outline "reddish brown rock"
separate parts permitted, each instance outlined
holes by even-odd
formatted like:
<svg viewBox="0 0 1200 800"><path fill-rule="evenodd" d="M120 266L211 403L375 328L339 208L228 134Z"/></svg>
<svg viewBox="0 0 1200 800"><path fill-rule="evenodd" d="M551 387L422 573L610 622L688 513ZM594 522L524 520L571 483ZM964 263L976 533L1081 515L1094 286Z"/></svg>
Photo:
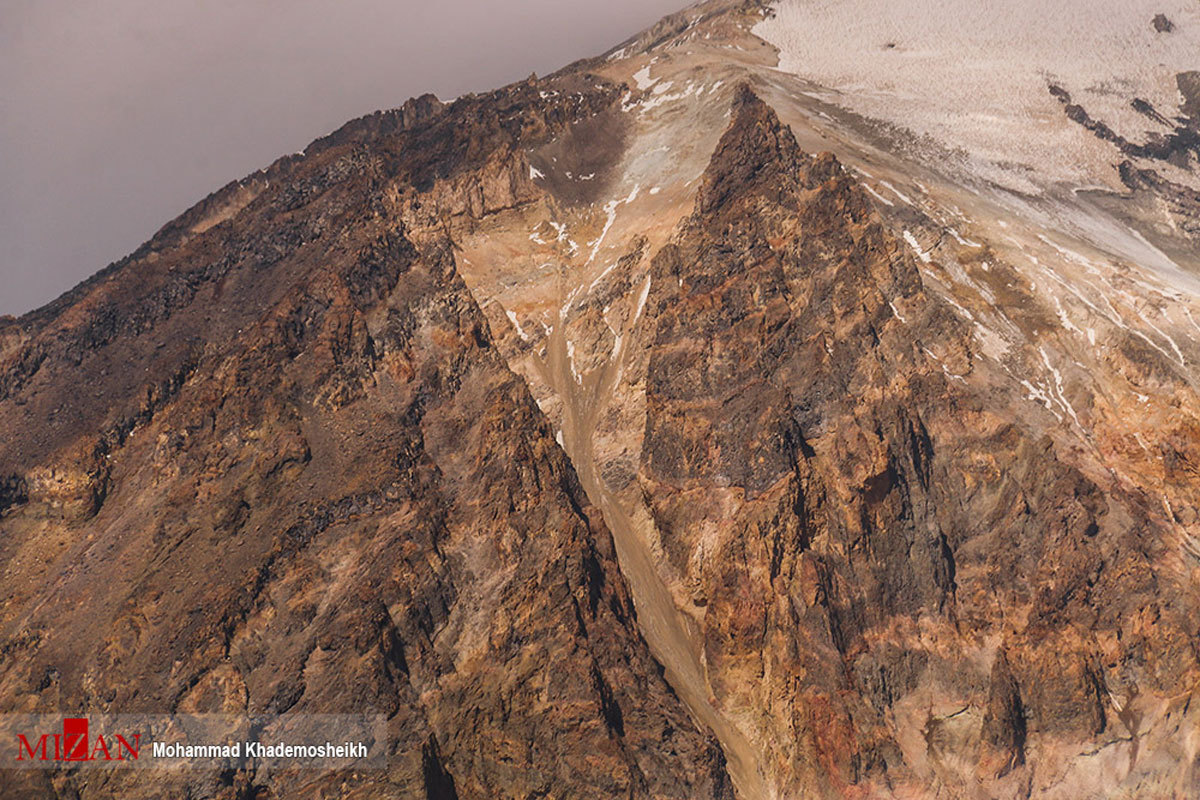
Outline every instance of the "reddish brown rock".
<svg viewBox="0 0 1200 800"><path fill-rule="evenodd" d="M332 796L728 796L732 781L740 797L1189 797L1200 783L1198 675L1200 407L1195 388L1197 305L1142 267L1022 205L995 200L899 134L847 113L775 67L774 51L749 33L764 4L716 0L674 16L605 57L446 106L428 96L359 120L206 199L133 254L37 313L0 321L0 429L19 433L0 439L0 710L79 707L295 711L381 709L391 714L396 753L389 773L317 786ZM1184 119L1175 134L1135 145L1078 111L1112 151L1130 194L1103 201L1185 265L1198 204L1173 161L1194 142ZM180 786L56 777L22 796L176 796ZM191 788L227 797L295 795L296 784L245 773ZM1103 233L1110 228L1092 192L1059 199ZM85 590L95 606L82 613L67 599Z"/></svg>
<svg viewBox="0 0 1200 800"><path fill-rule="evenodd" d="M709 685L725 713L759 749L768 781L796 796L881 796L898 786L917 793L939 786L956 795L984 790L1007 796L1029 785L1029 768L1087 741L1100 751L1139 735L1113 720L1113 696L1150 692L1162 700L1185 690L1200 672L1193 646L1198 609L1155 578L1156 543L1165 537L1140 497L1103 490L1057 456L1055 445L1010 422L962 377L976 368L968 331L942 301L925 292L911 255L882 225L866 195L830 155L807 157L764 103L744 89L699 191L695 212L652 265L655 330L647 377L647 418L639 479L669 562L662 567L689 599L699 624ZM1174 781L1171 742L1154 744L1160 779ZM914 741L911 718L919 713L925 741Z"/></svg>

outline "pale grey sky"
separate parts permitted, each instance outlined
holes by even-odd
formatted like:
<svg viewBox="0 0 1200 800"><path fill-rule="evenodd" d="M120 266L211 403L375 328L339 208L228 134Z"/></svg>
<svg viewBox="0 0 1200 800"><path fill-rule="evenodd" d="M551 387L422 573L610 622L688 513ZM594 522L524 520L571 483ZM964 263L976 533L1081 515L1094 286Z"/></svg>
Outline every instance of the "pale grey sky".
<svg viewBox="0 0 1200 800"><path fill-rule="evenodd" d="M307 144L350 119L430 90L443 99L500 86L536 71L543 75L576 59L598 53L687 4L688 0L265 0L0 0L0 314L19 314L39 306L136 247L162 225L213 190Z"/></svg>

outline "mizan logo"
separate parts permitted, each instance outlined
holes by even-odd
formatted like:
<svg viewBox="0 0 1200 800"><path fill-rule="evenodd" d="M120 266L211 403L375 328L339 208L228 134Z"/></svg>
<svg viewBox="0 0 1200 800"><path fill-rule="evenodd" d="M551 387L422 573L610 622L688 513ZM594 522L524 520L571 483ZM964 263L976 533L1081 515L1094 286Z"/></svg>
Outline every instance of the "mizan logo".
<svg viewBox="0 0 1200 800"><path fill-rule="evenodd" d="M73 762L138 760L141 733L133 733L127 738L120 734L96 735L93 741L89 736L89 720L85 718L68 718L63 720L62 733L44 733L32 741L24 734L17 734L17 761L54 761Z"/></svg>

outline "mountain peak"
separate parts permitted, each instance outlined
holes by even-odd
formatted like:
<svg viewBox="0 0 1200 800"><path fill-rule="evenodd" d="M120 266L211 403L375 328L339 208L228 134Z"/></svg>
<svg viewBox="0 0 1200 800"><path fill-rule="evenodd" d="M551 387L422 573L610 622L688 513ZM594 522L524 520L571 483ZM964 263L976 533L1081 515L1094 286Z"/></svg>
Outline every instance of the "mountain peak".
<svg viewBox="0 0 1200 800"><path fill-rule="evenodd" d="M695 217L710 225L711 219L748 217L741 221L752 222L755 215L746 207L785 207L794 211L802 210L806 224L833 225L866 223L872 212L866 194L833 153L822 152L814 156L803 151L790 128L781 121L776 111L756 93L748 83L743 83L735 92L730 109L729 122L712 155L696 198ZM802 197L806 192L821 189L815 198Z"/></svg>
<svg viewBox="0 0 1200 800"><path fill-rule="evenodd" d="M387 711L394 740L388 771L317 777L331 796L708 798L931 796L1173 796L1200 776L1200 760L1179 748L1200 730L1197 578L1200 573L1200 283L1191 272L1200 235L1200 194L1188 181L1199 73L1162 74L1144 86L1178 86L1187 120L1169 119L1175 98L1110 96L1094 59L1060 75L1047 45L1097 16L1023 0L998 11L964 1L902 0L882 30L877 0L829 4L711 0L676 15L604 57L444 105L430 94L358 120L207 198L130 256L40 311L0 325L0 653L0 710ZM1048 107L1065 138L1019 136L1010 175L1088 144L1080 175L1115 157L1125 193L1008 194L920 136L922 119L968 153ZM1152 38L1145 6L1129 12L1133 41L1186 51L1200 18L1171 2L1175 33ZM31 789L22 796L137 796L150 772L137 770L125 785ZM189 771L173 793L230 798L227 777ZM277 798L301 792L288 775L239 771L236 780ZM999 43L1008 62L1037 49L1019 75L967 68ZM1019 83L1018 107L992 109L975 93L997 80ZM860 70L892 88L890 97L820 80ZM1012 23L1037 38L995 37Z"/></svg>
<svg viewBox="0 0 1200 800"><path fill-rule="evenodd" d="M755 190L777 192L781 175L792 175L806 158L789 129L781 123L775 111L757 95L749 83L742 83L736 91L730 110L730 121L711 158L697 200L697 211L707 212L724 204L735 191Z"/></svg>

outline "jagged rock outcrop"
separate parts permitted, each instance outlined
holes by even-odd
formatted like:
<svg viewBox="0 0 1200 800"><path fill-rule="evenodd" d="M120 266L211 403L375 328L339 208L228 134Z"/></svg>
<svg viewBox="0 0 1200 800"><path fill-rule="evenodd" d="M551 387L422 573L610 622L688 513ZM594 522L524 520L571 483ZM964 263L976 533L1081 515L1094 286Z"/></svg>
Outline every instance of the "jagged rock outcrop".
<svg viewBox="0 0 1200 800"><path fill-rule="evenodd" d="M943 301L926 293L910 250L885 229L866 194L829 154L809 158L762 101L744 89L698 193L695 211L652 267L651 311L655 326L647 379L647 415L639 480L667 560L661 567L698 624L709 683L724 712L760 750L762 771L786 796L887 796L893 791L971 796L1020 795L1045 784L1043 772L1065 780L1057 759L1083 742L1097 751L1136 743L1145 732L1115 717L1112 707L1138 698L1161 709L1200 676L1193 640L1200 618L1195 603L1155 572L1169 531L1152 521L1142 498L1104 489L1058 457L1054 445L1007 419L963 377L978 369L969 330ZM1131 786L1165 796L1196 777L1184 750L1167 735L1131 755ZM1063 784L1082 794L1101 789L1096 777L1070 773Z"/></svg>
<svg viewBox="0 0 1200 800"><path fill-rule="evenodd" d="M578 98L531 104L536 89L520 86L512 93L405 113L396 125L371 118L256 177L217 193L130 257L52 305L16 322L22 332L0 365L0 558L5 574L0 602L0 712L386 713L393 744L387 771L346 774L23 773L0 794L24 797L287 797L328 791L329 796L430 798L561 797L731 798L720 749L689 717L642 640L606 527L524 384L504 365L478 307L456 271L451 242L436 230L406 226L421 202L453 214L479 214L530 189L519 181L493 184L511 165L500 158L523 136L539 137L579 115Z"/></svg>

